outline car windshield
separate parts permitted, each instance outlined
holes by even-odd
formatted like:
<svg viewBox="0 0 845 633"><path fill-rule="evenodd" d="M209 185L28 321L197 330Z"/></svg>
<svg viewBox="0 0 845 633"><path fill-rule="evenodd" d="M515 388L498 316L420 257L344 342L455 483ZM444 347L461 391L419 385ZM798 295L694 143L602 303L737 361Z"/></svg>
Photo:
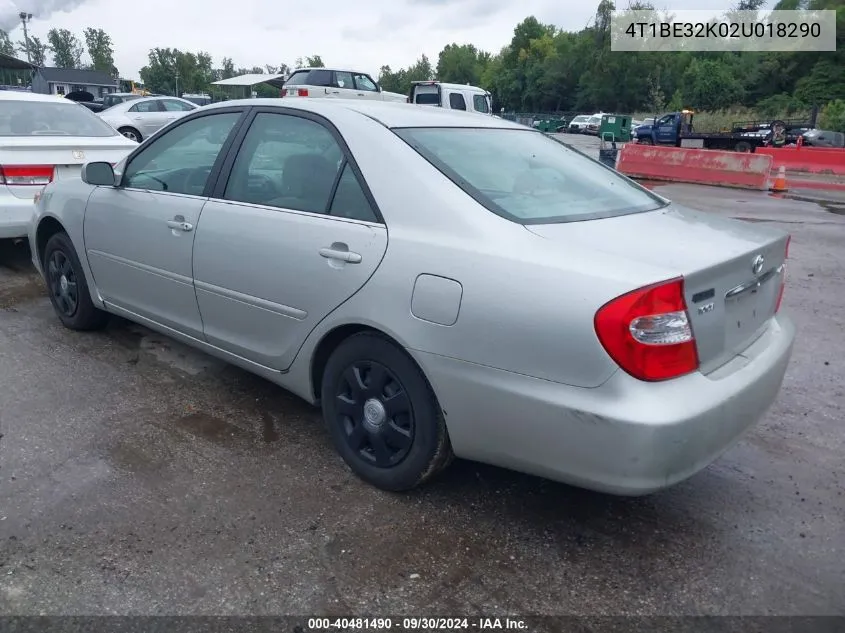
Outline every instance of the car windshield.
<svg viewBox="0 0 845 633"><path fill-rule="evenodd" d="M575 117L572 120L573 123L580 123L585 122L589 120L589 116L580 115Z"/></svg>
<svg viewBox="0 0 845 633"><path fill-rule="evenodd" d="M455 183L489 210L510 220L523 224L540 224L598 219L654 210L665 206L667 202L633 183L612 170L540 132L535 131L491 128L401 128L393 131Z"/></svg>
<svg viewBox="0 0 845 633"><path fill-rule="evenodd" d="M89 137L111 137L119 134L89 109L79 104L23 100L2 100L0 104L0 137L45 135Z"/></svg>

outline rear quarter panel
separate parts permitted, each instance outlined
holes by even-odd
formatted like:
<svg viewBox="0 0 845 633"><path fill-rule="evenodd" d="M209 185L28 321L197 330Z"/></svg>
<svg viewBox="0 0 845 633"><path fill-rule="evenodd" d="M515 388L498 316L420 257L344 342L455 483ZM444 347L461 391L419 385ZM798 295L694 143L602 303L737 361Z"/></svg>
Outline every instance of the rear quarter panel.
<svg viewBox="0 0 845 633"><path fill-rule="evenodd" d="M356 117L354 124L343 125L337 116L339 126L367 180L385 218L389 235L388 250L378 270L365 286L315 328L291 369L291 380L299 383L298 393L307 392L309 358L318 342L331 330L343 324L360 323L379 328L407 348L445 356L577 386L594 387L603 383L618 369L599 344L592 325L595 311L610 299L637 286L662 279L663 272L654 266L623 263L603 253L598 259L593 252L573 244L565 249L485 210L391 132L372 120ZM457 280L462 288L458 319L451 327L418 320L410 311L414 284L421 273Z"/></svg>
<svg viewBox="0 0 845 633"><path fill-rule="evenodd" d="M45 187L39 200L34 206L33 220L30 226L29 239L34 263L43 276L37 248L37 231L47 217L59 222L72 241L85 274L94 304L98 307L103 306L93 280L85 252L83 231L86 204L94 188L80 180L68 180L49 184Z"/></svg>

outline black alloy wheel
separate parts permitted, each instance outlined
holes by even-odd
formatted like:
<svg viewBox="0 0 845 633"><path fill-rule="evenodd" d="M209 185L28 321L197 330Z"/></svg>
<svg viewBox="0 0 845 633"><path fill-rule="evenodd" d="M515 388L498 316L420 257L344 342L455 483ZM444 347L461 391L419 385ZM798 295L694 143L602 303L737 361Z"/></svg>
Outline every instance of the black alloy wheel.
<svg viewBox="0 0 845 633"><path fill-rule="evenodd" d="M69 259L61 250L53 250L47 262L47 276L48 286L55 306L60 315L71 318L75 315L79 304L79 290L75 272Z"/></svg>
<svg viewBox="0 0 845 633"><path fill-rule="evenodd" d="M401 348L378 332L362 332L349 337L338 346L329 358L322 376L321 399L324 420L335 448L350 468L362 479L379 488L391 491L409 490L426 481L446 467L453 457L443 414L431 387L415 361Z"/></svg>
<svg viewBox="0 0 845 633"><path fill-rule="evenodd" d="M371 361L356 361L346 369L336 387L335 404L338 425L342 427L348 447L362 458L381 468L389 468L398 464L406 458L414 439L414 416L407 393L395 374L381 364Z"/></svg>
<svg viewBox="0 0 845 633"><path fill-rule="evenodd" d="M83 269L69 236L65 233L59 232L50 237L44 249L42 264L50 300L57 315L66 327L76 330L91 330L103 328L108 320L108 314L94 306Z"/></svg>

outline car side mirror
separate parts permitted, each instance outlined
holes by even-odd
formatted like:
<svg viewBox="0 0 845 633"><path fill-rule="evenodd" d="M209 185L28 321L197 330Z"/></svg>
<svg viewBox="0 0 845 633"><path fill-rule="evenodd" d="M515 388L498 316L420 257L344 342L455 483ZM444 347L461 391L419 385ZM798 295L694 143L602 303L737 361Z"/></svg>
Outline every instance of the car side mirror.
<svg viewBox="0 0 845 633"><path fill-rule="evenodd" d="M90 162L82 166L81 177L82 181L90 185L99 186L108 186L112 187L116 186L116 177L112 165L107 162Z"/></svg>

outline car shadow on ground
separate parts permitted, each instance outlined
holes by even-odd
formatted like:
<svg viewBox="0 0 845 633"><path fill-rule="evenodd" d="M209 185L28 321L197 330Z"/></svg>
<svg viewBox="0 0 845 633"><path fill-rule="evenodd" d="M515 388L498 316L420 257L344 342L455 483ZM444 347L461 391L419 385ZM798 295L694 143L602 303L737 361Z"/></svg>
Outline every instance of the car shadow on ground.
<svg viewBox="0 0 845 633"><path fill-rule="evenodd" d="M578 540L583 532L597 531L607 536L631 538L639 531L637 526L650 529L659 522L662 529L682 529L685 512L672 519L679 495L720 493L712 489L723 485L722 478L706 471L693 480L666 492L639 498L625 498L593 492L491 466L457 459L448 469L428 485L407 493L390 495L398 504L448 507L454 504L494 519L503 515L540 530L550 530L555 524L564 529L559 533ZM248 418L261 420L261 429L247 429L251 440L241 447L260 450L289 441L309 445L320 459L335 457L318 410L272 383L231 365L215 363L217 370L203 373L197 379L212 382L220 398L249 414L237 423L243 425ZM15 306L45 296L47 292L43 281L31 265L28 242L0 243L0 309L16 310ZM144 339L164 348L180 348L180 344L121 318L113 317L104 333L82 334L78 337L84 347L87 342L94 353L101 347L136 350ZM231 424L213 415L193 410L178 419L177 424L199 440L218 441L232 429ZM338 457L336 467L346 469ZM137 364L137 356L126 361Z"/></svg>

